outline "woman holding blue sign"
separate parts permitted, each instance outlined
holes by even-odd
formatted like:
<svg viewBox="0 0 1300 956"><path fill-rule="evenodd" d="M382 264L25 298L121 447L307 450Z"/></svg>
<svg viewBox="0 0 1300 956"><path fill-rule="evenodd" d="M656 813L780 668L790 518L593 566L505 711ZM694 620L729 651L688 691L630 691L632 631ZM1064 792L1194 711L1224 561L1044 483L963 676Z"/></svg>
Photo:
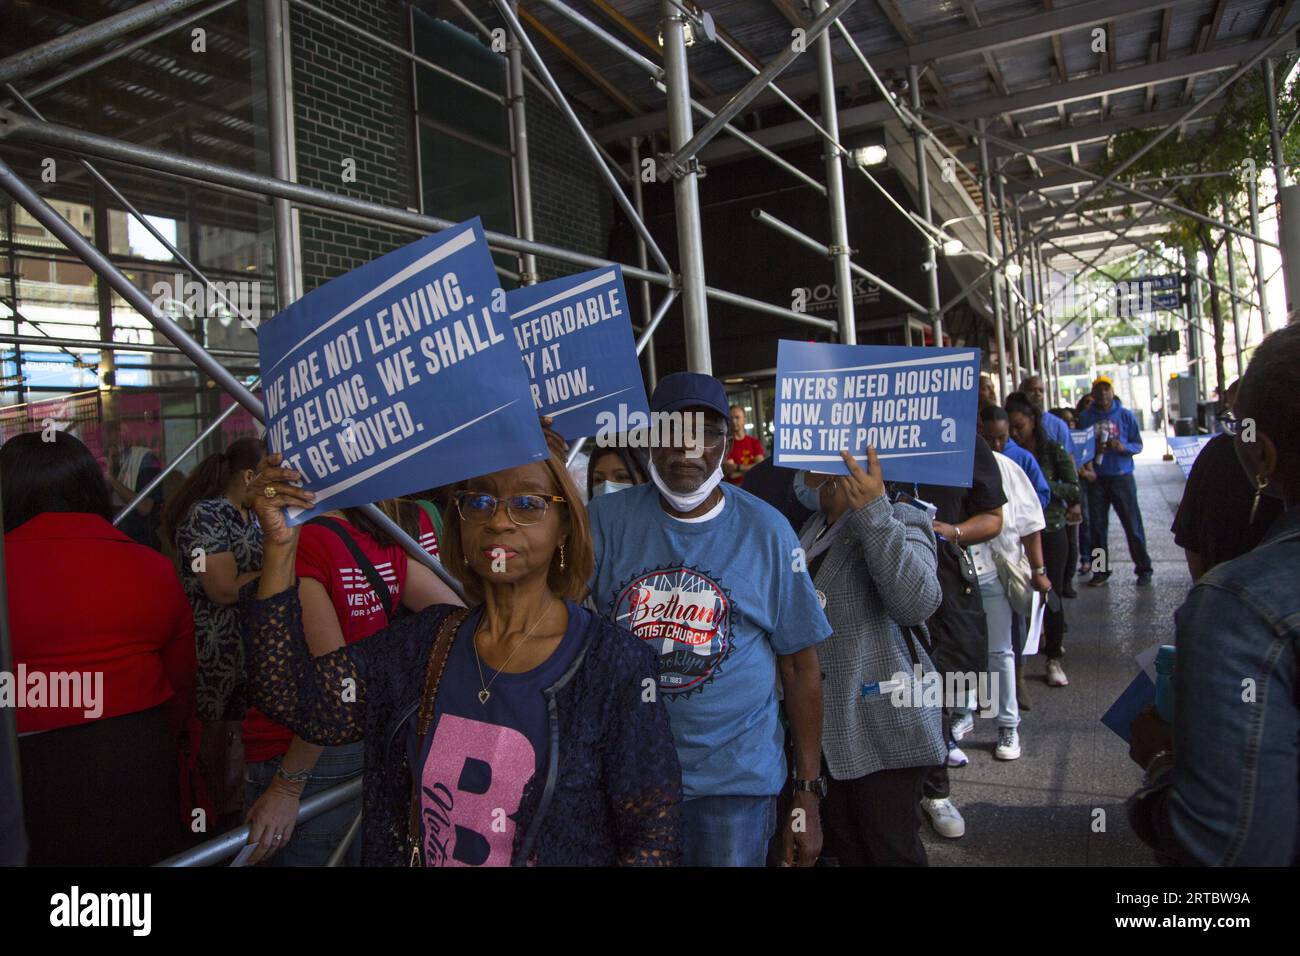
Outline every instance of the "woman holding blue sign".
<svg viewBox="0 0 1300 956"><path fill-rule="evenodd" d="M243 606L250 683L256 704L308 741L327 746L365 739L363 863L370 865L453 866L502 865L671 865L679 859L680 769L662 701L657 696L653 656L628 633L579 606L593 563L586 513L561 459L553 457L459 482L446 513L442 556L476 606L471 610L441 604L400 620L367 640L312 659L302 638L302 612L293 571L299 530L286 524L284 508L310 506L314 495L293 485L301 476L272 455L263 461L249 492L266 534L263 573L255 589L245 590Z"/></svg>

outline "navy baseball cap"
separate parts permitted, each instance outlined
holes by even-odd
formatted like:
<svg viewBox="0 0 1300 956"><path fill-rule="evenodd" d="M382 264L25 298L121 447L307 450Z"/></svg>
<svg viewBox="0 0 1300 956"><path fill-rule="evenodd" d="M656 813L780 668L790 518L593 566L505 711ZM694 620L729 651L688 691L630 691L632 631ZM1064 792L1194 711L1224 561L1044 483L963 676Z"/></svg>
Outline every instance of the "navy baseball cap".
<svg viewBox="0 0 1300 956"><path fill-rule="evenodd" d="M671 374L659 380L650 401L652 412L671 412L690 407L702 406L714 410L725 419L729 416L729 406L725 390L721 382L712 376L696 373L680 372Z"/></svg>

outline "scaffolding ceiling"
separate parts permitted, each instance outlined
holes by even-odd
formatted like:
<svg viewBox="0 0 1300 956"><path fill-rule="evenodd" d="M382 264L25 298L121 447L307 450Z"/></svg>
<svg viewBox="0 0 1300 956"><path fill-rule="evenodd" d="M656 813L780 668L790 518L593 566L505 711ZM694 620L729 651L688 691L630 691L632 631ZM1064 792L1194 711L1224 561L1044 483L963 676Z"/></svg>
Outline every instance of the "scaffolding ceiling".
<svg viewBox="0 0 1300 956"><path fill-rule="evenodd" d="M994 162L1005 161L1010 196L1027 196L1031 188L1068 202L1095 180L1051 163L1050 158L1091 170L1105 157L1109 136L1131 129L1161 130L1235 69L1300 20L1293 0L859 0L839 20L887 84L902 93L909 64L922 66L922 96L928 122L962 161L974 167L978 157L971 132L943 123L940 116L971 127L984 118L991 133L1045 159L997 145L989 151ZM163 146L234 166L250 164L260 108L253 79L247 4L237 1L202 19L211 53L196 67L186 31L175 31L42 96L40 106L51 120L141 144ZM522 0L521 16L566 95L587 110L599 140L619 154L629 135L647 136L666 129L666 96L643 69L539 0ZM690 83L698 100L716 111L753 76L739 58L757 67L772 60L813 17L804 0L701 0L693 5L712 14L722 43L696 42L689 50ZM135 0L87 0L73 5L25 1L10 4L0 54L6 56L131 8ZM830 32L843 135L884 124L892 116L841 35ZM660 63L658 0L581 0L574 6L654 63ZM775 148L808 140L812 133L769 89L750 102L735 124ZM781 90L816 116L815 57L797 57L776 81ZM418 0L416 7L471 28L462 7L491 27L501 23L490 0ZM1107 227L1072 215L1056 225L1074 239L1109 238ZM740 155L726 136L701 154L706 163L722 164ZM1022 206L1029 223L1055 214L1040 195L1027 197ZM1143 204L1126 203L1088 212L1093 219L1139 215ZM1212 120L1222 101L1210 103L1187 125L1192 128ZM129 178L164 207L175 195ZM958 180L981 209L978 186L962 175ZM76 189L76 173L60 187Z"/></svg>

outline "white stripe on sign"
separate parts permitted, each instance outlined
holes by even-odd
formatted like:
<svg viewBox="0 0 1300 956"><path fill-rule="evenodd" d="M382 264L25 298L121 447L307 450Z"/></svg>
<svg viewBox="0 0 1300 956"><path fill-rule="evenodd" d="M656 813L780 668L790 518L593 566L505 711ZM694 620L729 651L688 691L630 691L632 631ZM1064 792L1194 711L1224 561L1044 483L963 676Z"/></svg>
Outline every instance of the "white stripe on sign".
<svg viewBox="0 0 1300 956"><path fill-rule="evenodd" d="M840 455L802 455L780 454L781 461L790 462L830 462L843 460ZM877 458L881 460L897 458L935 456L961 453L960 449L947 451L907 452L877 454ZM869 460L864 456L855 456L855 460L864 464Z"/></svg>
<svg viewBox="0 0 1300 956"><path fill-rule="evenodd" d="M316 491L316 497L313 507L318 509L331 497L336 496L385 469L397 464L466 428L470 427L516 403L519 399L515 399L485 413L470 421L456 427L394 457L378 463L351 477L335 484ZM292 506L286 509L291 518L295 518L305 509Z"/></svg>
<svg viewBox="0 0 1300 956"><path fill-rule="evenodd" d="M557 302L570 298L612 282L615 280L615 272L611 270L578 286L572 287L547 299L529 306L522 310L511 314L512 319L520 318L547 307Z"/></svg>
<svg viewBox="0 0 1300 956"><path fill-rule="evenodd" d="M417 260L317 327L291 348L273 365L266 372L262 378L268 379L277 367L304 345L367 303L413 276L472 244L474 240L473 230L471 226L454 238Z"/></svg>
<svg viewBox="0 0 1300 956"><path fill-rule="evenodd" d="M631 386L593 399L588 400L572 406L547 413L549 417L553 419L564 414L610 398L623 392L631 390Z"/></svg>
<svg viewBox="0 0 1300 956"><path fill-rule="evenodd" d="M782 375L791 376L869 370L942 364L949 364L976 359L977 353L972 352L943 356L936 356L927 358L840 368L801 370L785 370Z"/></svg>

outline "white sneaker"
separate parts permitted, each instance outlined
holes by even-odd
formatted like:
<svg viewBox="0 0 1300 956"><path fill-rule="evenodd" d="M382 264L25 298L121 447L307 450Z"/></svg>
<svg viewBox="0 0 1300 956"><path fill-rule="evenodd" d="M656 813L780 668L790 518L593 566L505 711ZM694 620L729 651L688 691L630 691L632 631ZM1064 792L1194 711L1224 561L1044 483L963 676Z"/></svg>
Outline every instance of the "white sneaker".
<svg viewBox="0 0 1300 956"><path fill-rule="evenodd" d="M959 768L968 765L969 761L968 757L964 753L955 743L949 742L948 747L947 762L947 766L951 768Z"/></svg>
<svg viewBox="0 0 1300 956"><path fill-rule="evenodd" d="M960 813L952 802L950 798L923 798L921 805L938 835L952 839L959 838L965 834L965 823Z"/></svg>
<svg viewBox="0 0 1300 956"><path fill-rule="evenodd" d="M951 723L951 732L952 738L956 741L960 741L974 729L974 716L967 711Z"/></svg>
<svg viewBox="0 0 1300 956"><path fill-rule="evenodd" d="M1060 663L1055 659L1049 659L1047 663L1046 679L1049 686L1056 687L1063 687L1068 685L1069 681Z"/></svg>
<svg viewBox="0 0 1300 956"><path fill-rule="evenodd" d="M1017 729L1009 727L998 727L998 742L994 754L997 759L1006 760L1015 760L1021 756L1021 747Z"/></svg>

